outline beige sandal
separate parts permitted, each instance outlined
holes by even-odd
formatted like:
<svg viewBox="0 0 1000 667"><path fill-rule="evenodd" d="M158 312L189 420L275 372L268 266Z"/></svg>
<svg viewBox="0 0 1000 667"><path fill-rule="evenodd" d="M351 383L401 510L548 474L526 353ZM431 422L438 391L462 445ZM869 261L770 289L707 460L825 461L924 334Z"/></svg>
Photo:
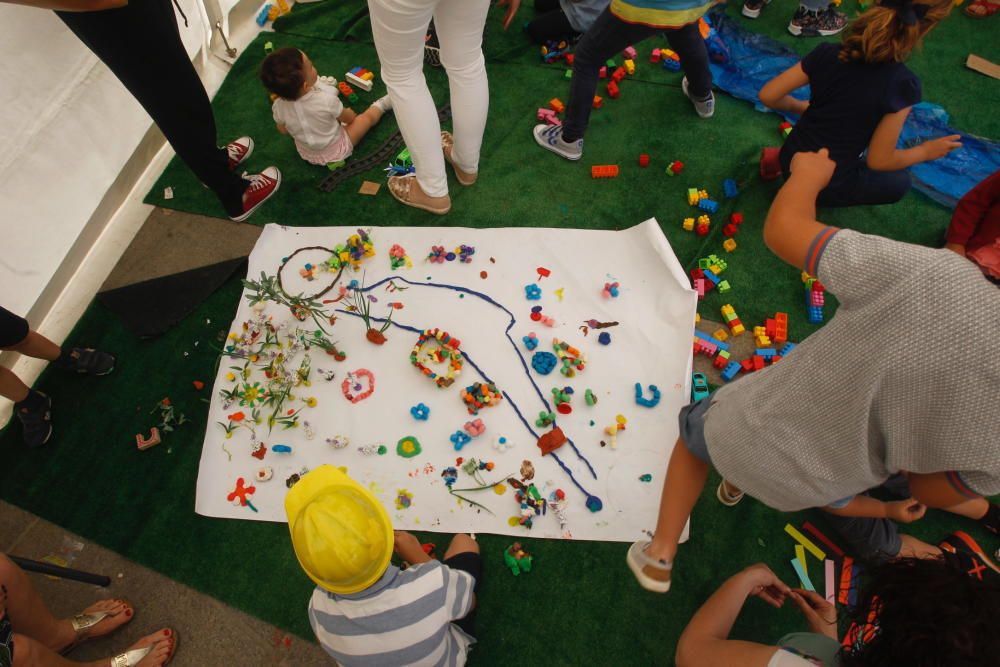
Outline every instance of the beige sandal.
<svg viewBox="0 0 1000 667"><path fill-rule="evenodd" d="M154 640L151 644L140 648L132 649L111 658L111 667L136 667L156 646L158 642L167 640ZM163 665L170 663L177 649L179 637L175 631L171 630L170 641L172 642L171 649Z"/></svg>
<svg viewBox="0 0 1000 667"><path fill-rule="evenodd" d="M431 197L425 194L418 182L414 173L401 176L393 176L388 179L387 186L391 195L403 204L439 215L447 214L451 207L450 197L446 195L442 197Z"/></svg>
<svg viewBox="0 0 1000 667"><path fill-rule="evenodd" d="M452 156L453 145L454 141L451 133L447 131L441 131L441 137L442 149L446 160L452 167L455 172L456 178L461 185L466 186L472 186L477 180L479 172L471 173L461 170L455 163Z"/></svg>
<svg viewBox="0 0 1000 667"><path fill-rule="evenodd" d="M728 507L732 507L738 504L744 497L744 492L740 491L737 495L730 492L728 483L723 479L717 488L717 499L724 505Z"/></svg>

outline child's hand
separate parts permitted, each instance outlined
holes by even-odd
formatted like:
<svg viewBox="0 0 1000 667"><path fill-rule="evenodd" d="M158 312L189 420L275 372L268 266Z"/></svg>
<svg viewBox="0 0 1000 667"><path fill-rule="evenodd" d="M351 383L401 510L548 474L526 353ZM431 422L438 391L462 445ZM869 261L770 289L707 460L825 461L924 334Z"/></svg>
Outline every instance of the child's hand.
<svg viewBox="0 0 1000 667"><path fill-rule="evenodd" d="M817 593L800 589L791 589L789 596L806 619L811 631L817 633L822 634L837 640L837 616L836 607Z"/></svg>
<svg viewBox="0 0 1000 667"><path fill-rule="evenodd" d="M888 517L898 522L908 524L920 519L924 516L927 510L927 506L913 498L905 500L895 501L886 503Z"/></svg>
<svg viewBox="0 0 1000 667"><path fill-rule="evenodd" d="M791 161L791 170L793 177L798 176L800 183L804 177L806 182L811 183L817 186L817 192L828 185L836 168L836 163L829 159L829 152L825 147L816 152L800 152L795 154Z"/></svg>
<svg viewBox="0 0 1000 667"><path fill-rule="evenodd" d="M955 134L927 141L920 145L924 155L924 161L932 161L943 157L952 151L963 146L960 141L961 135Z"/></svg>
<svg viewBox="0 0 1000 667"><path fill-rule="evenodd" d="M521 0L499 0L497 4L501 7L507 7L503 20L503 29L506 31L513 20L519 9Z"/></svg>
<svg viewBox="0 0 1000 667"><path fill-rule="evenodd" d="M766 565L761 562L748 567L740 573L749 588L749 594L758 597L775 608L781 608L791 589L775 575L773 571Z"/></svg>

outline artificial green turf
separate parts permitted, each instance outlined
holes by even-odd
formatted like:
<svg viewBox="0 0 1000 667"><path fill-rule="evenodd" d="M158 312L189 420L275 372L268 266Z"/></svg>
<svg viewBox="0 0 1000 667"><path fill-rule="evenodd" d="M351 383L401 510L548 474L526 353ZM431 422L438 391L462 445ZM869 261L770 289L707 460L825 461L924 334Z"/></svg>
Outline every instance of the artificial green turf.
<svg viewBox="0 0 1000 667"><path fill-rule="evenodd" d="M498 31L494 9L486 39L492 97L480 182L468 190L451 181L454 211L443 219L399 206L383 191L374 199L356 194L362 179L383 181L377 168L326 195L314 187L327 172L300 161L289 139L273 131L266 95L254 78L264 41L304 48L323 72L337 75L357 64L377 69L362 2L322 3L297 9L277 26L283 32L258 39L237 62L214 102L221 138L251 132L258 145L249 167L277 163L285 173L281 191L251 221L298 225L392 225L541 226L615 229L656 215L682 262L689 263L709 252L721 252L718 223L708 240L680 231L680 220L692 213L682 194L693 185L719 194L724 177L746 180L746 189L733 204L747 216L725 276L734 286L725 299L709 294L700 310L711 317L726 300L751 324L780 308L792 313L792 338L807 336L798 272L778 262L760 243L760 226L777 186L751 179L760 145L777 143L776 120L720 93L715 119L700 122L678 89L680 77L639 62L641 81L625 81L622 98L594 113L583 164L570 164L535 147L529 133L536 108L569 90L560 66L542 67L520 33ZM211 381L219 335L224 336L241 294L235 277L175 329L155 340L137 341L100 303L93 303L67 342L114 350L120 366L111 377L94 379L47 372L37 386L53 397L56 433L51 444L40 451L25 451L17 425L0 434L6 464L0 471L0 496L154 569L301 636L311 636L304 611L311 586L294 561L285 526L204 518L193 514L195 483L206 419L208 390L195 391L191 380ZM714 475L695 511L691 541L682 549L671 594L659 597L640 590L624 565L625 544L526 540L537 559L534 572L515 578L503 570L500 553L512 538L479 535L488 562L480 598L479 643L472 664L633 665L670 664L677 637L692 613L726 575L761 559L790 581L791 544L781 527L811 514L782 515L751 501L729 510L714 501ZM957 127L990 137L1000 136L996 82L965 71L960 62L968 48L989 58L990 25L955 16L944 24L913 63L925 83L925 97L949 107ZM925 244L938 244L950 213L916 192L895 206L820 212L826 222ZM192 212L223 215L213 197L175 160L154 188L148 201ZM734 631L737 637L769 642L800 624L793 611L775 612L753 601ZM137 453L132 438L155 422L149 411L166 395L192 420L151 451ZM996 541L967 522L934 513L907 530L930 541L959 526L968 530L991 551ZM782 36L791 8L771 5L752 26L805 50L816 42ZM616 180L591 181L590 164L620 163L623 175ZM357 150L361 157L396 128L391 115ZM435 69L426 75L439 102L444 100L445 74ZM677 158L688 165L679 177L665 177L662 166ZM655 166L643 171L634 164L640 151L652 154ZM595 272L611 271L628 257L611 257ZM164 186L173 186L176 198L166 203L158 198ZM882 280L892 280L892 267L874 267ZM365 100L373 100L385 89L379 84ZM444 536L425 536L444 548Z"/></svg>

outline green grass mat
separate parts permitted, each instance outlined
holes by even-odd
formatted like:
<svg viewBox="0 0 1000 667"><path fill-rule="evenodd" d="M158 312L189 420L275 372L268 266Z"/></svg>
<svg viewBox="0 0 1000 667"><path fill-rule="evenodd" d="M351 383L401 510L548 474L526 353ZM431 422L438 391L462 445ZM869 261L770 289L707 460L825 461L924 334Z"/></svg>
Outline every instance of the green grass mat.
<svg viewBox="0 0 1000 667"><path fill-rule="evenodd" d="M327 2L297 9L277 23L281 32L258 38L238 61L214 101L221 138L250 132L258 145L248 167L278 164L285 175L280 192L253 217L254 224L532 226L616 229L656 216L683 263L721 249L721 215L706 240L680 230L680 221L692 212L683 199L687 187L701 186L720 196L723 178L747 179L754 172L759 147L778 142L777 119L720 93L715 119L701 122L679 90L680 77L639 62L642 81L625 81L622 97L594 113L582 164L570 164L536 147L529 133L536 108L569 91L560 66L544 67L519 31L500 32L494 11L486 35L492 101L479 184L465 189L452 180L453 212L442 218L401 207L384 190L374 199L356 194L362 180L385 180L379 169L349 180L329 195L315 188L326 172L299 159L290 140L274 132L266 93L255 78L264 40L305 49L321 71L339 77L352 65L378 66L361 2ZM193 514L195 483L206 418L208 390L195 391L192 380L211 381L219 335L224 335L239 301L240 284L233 278L175 329L157 340L136 341L101 304L93 303L67 342L110 349L119 355L119 368L108 378L92 379L47 372L37 385L54 398L55 437L45 450L25 451L16 425L0 434L6 464L0 470L0 496L162 573L306 638L311 636L304 610L311 586L294 561L285 526L203 518ZM500 554L511 538L479 535L488 565L480 601L480 641L471 663L497 666L516 657L522 664L670 664L678 635L694 611L725 576L761 559L791 582L792 546L781 527L810 515L782 515L751 501L729 510L714 501L714 476L694 514L691 542L682 548L671 593L660 597L640 591L623 563L626 545L526 539L537 558L534 572L515 578L503 569ZM702 314L718 318L720 304L730 301L745 322L754 323L781 308L791 313L793 339L807 336L798 272L778 262L761 244L760 227L776 186L750 179L739 199L722 207L741 210L746 218L725 276L734 287L724 300L714 293L702 303ZM998 61L991 26L955 15L934 34L912 64L924 80L926 99L946 105L957 127L986 136L1000 136L997 82L967 72L961 64L968 50ZM896 206L820 212L826 222L928 245L939 243L950 213L913 192ZM224 214L213 198L176 159L157 182L147 202L208 215ZM775 611L751 601L733 635L769 642L802 624L792 610ZM133 435L156 422L148 412L166 395L192 420L147 453L136 452ZM957 526L968 530L991 551L997 542L968 522L933 513L907 530L931 542ZM753 26L805 51L816 43L782 34L792 8L771 5ZM391 115L357 149L362 157L397 128ZM590 164L620 163L621 178L594 182L589 175ZM438 102L446 101L445 73L430 69L426 75ZM679 177L665 177L662 167L677 158L688 165ZM639 152L652 154L655 165L643 171L635 163ZM610 257L597 271L611 271L628 257ZM165 186L174 188L174 200L160 199ZM363 101L384 93L380 83ZM445 548L444 536L425 536Z"/></svg>
<svg viewBox="0 0 1000 667"><path fill-rule="evenodd" d="M296 564L284 525L203 518L193 513L195 482L206 418L208 390L196 391L191 380L210 381L215 361L213 348L231 320L241 289L234 278L178 327L159 339L140 341L126 333L100 303L92 305L71 336L71 343L92 345L118 353L119 366L111 377L85 378L50 370L37 385L54 399L55 436L45 449L28 451L21 444L17 425L0 434L5 463L0 472L1 497L170 577L307 639L311 635L304 609L312 586ZM781 531L788 520L799 524L808 517L822 526L819 514L782 515L750 500L728 510L714 500L715 475L694 512L691 541L681 548L673 590L665 597L641 591L624 565L625 544L525 539L536 560L533 572L514 578L503 567L501 552L512 538L478 535L486 560L486 575L479 598L479 644L472 656L473 665L502 665L515 655L523 665L642 665L671 663L676 640L690 616L724 577L753 562L764 561L791 582L792 541ZM790 608L777 612L753 600L737 625L734 636L770 642L802 623ZM164 443L142 454L134 449L134 434L155 423L149 412L164 395L193 421L166 435ZM991 551L997 542L968 522L933 513L907 530L931 541L958 527L966 528ZM446 536L421 535L444 549Z"/></svg>

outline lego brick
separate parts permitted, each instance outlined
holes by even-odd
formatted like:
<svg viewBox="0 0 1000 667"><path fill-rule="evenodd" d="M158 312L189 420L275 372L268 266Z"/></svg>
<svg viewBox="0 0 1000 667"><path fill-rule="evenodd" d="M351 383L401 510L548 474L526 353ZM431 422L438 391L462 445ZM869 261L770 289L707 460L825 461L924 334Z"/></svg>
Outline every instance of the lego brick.
<svg viewBox="0 0 1000 667"><path fill-rule="evenodd" d="M730 347L729 344L710 335L702 331L696 329L694 332L694 336L698 339L706 342L715 346L719 349L729 351Z"/></svg>
<svg viewBox="0 0 1000 667"><path fill-rule="evenodd" d="M728 252L733 252L737 248L737 244L735 240L731 238L727 238L723 243L724 249Z"/></svg>
<svg viewBox="0 0 1000 667"><path fill-rule="evenodd" d="M734 379L735 377L742 369L741 365L735 361L730 361L723 370L720 375L724 381L728 382Z"/></svg>

